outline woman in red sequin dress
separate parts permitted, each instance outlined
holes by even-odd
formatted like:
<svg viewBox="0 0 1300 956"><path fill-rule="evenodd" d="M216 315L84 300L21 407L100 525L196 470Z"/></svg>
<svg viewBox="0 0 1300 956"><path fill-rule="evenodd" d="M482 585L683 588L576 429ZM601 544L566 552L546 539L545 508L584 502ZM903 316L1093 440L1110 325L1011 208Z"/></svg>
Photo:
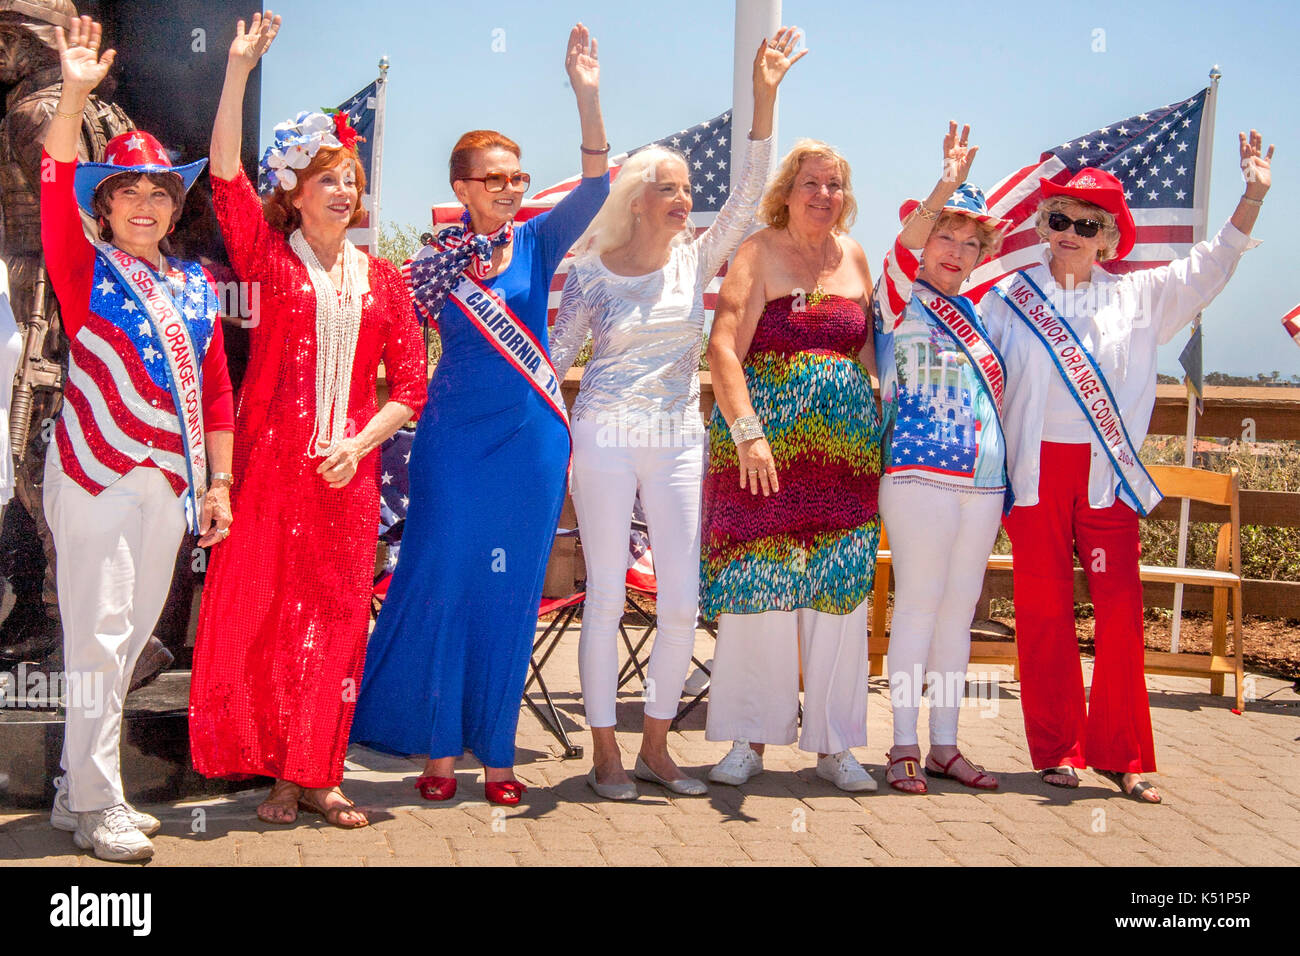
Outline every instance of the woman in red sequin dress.
<svg viewBox="0 0 1300 956"><path fill-rule="evenodd" d="M346 241L346 229L358 217L364 182L351 131L341 122L324 129L320 113L301 116L290 126L310 161L305 168L278 167L278 185L263 206L239 163L241 112L246 78L278 30L279 22L255 16L247 33L242 20L232 45L210 153L214 204L235 273L260 302L250 335L250 357L236 412L232 533L209 567L200 616L191 690L190 733L194 766L206 776L267 775L278 779L257 815L266 822L291 823L300 805L343 827L365 826L367 820L338 790L364 656L379 507L377 446L424 406L426 356L409 297L397 270L385 261L364 256ZM389 402L377 409L376 384L381 359L390 385Z"/></svg>

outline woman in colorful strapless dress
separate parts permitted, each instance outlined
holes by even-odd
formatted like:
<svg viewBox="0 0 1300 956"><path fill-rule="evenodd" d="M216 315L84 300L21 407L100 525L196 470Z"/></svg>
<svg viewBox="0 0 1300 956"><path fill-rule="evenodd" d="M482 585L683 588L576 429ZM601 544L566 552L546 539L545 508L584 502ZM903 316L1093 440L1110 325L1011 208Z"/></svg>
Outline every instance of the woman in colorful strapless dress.
<svg viewBox="0 0 1300 956"><path fill-rule="evenodd" d="M739 785L761 769L764 745L795 743L801 672L805 697L800 749L818 754L817 774L845 791L875 790L877 785L850 750L866 743L867 663L867 606L881 529L877 506L880 419L868 370L875 362L868 313L872 284L864 251L845 234L856 212L848 163L831 146L801 139L784 159L762 202L760 217L769 226L742 244L721 292L708 351L717 403L710 425L710 463L704 493L701 612L719 622L706 737L735 744L709 775L714 782Z"/></svg>

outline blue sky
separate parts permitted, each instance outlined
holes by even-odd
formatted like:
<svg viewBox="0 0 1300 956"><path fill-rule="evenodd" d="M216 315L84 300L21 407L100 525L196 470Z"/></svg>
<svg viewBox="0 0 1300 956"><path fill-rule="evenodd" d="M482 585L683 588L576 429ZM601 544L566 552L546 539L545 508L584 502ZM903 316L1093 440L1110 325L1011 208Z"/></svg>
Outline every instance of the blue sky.
<svg viewBox="0 0 1300 956"><path fill-rule="evenodd" d="M1282 2L1191 3L1162 0L1045 5L1016 1L987 4L785 1L783 19L804 29L810 51L783 84L779 118L780 149L805 135L832 142L851 160L860 212L852 234L877 264L897 230L897 207L904 198L925 194L938 176L938 144L950 118L970 123L980 150L971 178L987 187L1046 148L1132 114L1189 96L1206 84L1210 65L1221 67L1210 207L1211 232L1227 218L1242 190L1235 134L1254 125L1276 146L1275 183L1254 234L1265 243L1245 257L1231 284L1206 312L1205 368L1239 374L1300 372L1300 351L1281 330L1280 317L1300 301L1300 276L1291 247L1300 218L1300 60L1294 54L1300 7ZM263 142L275 123L299 110L336 104L371 80L381 54L391 60L382 218L406 224L426 224L431 203L451 200L445 160L458 134L470 128L498 128L520 142L535 188L576 174L579 167L577 115L562 65L570 25L582 19L599 39L604 112L614 153L710 118L731 105L732 0L656 0L634 3L499 0L495 2L290 0L276 7L286 24L264 64ZM1161 352L1160 370L1175 373L1183 334Z"/></svg>

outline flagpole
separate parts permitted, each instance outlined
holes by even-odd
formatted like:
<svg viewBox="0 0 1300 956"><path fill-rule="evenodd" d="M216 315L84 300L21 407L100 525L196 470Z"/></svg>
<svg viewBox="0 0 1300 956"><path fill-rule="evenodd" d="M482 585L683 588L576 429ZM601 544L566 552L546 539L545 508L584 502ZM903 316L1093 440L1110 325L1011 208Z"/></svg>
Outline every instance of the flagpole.
<svg viewBox="0 0 1300 956"><path fill-rule="evenodd" d="M742 169L748 145L749 122L753 114L753 60L760 41L774 36L781 23L781 0L735 0L733 59L733 88L732 103L733 131L730 156L730 168L735 176ZM775 143L777 134L777 113L774 112L772 133Z"/></svg>
<svg viewBox="0 0 1300 956"><path fill-rule="evenodd" d="M372 173L370 222L372 234L371 248L377 255L380 231L380 206L387 78L389 60L387 56L382 56L378 62L379 74L376 85L376 98L374 140L372 154Z"/></svg>
<svg viewBox="0 0 1300 956"><path fill-rule="evenodd" d="M1218 83L1222 74L1217 64L1209 71L1210 85L1203 110L1198 151L1198 172L1193 207L1202 213L1193 226L1193 242L1203 242L1208 234L1209 195L1212 166L1212 154ZM1198 397L1191 386L1190 378L1186 377L1188 403L1184 458L1184 467L1192 467L1198 404ZM1185 497L1181 500L1177 562L1177 567L1184 568L1186 561L1190 508L1190 500ZM1183 583L1175 583L1173 614L1171 630L1171 653L1178 653L1180 649L1180 631L1183 596ZM1202 317L1199 313L1194 320L1190 338L1199 333ZM1201 340L1202 372L1205 341Z"/></svg>

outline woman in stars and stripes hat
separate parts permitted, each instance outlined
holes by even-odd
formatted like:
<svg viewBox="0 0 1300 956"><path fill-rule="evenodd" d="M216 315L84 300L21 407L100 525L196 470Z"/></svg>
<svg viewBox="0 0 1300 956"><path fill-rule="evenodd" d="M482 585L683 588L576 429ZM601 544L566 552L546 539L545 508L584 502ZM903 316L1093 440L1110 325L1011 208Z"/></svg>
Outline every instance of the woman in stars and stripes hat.
<svg viewBox="0 0 1300 956"><path fill-rule="evenodd" d="M201 265L168 258L159 247L178 220L186 193L204 162L176 168L155 138L140 131L121 134L106 144L106 162L75 165L83 106L114 60L114 50L99 53L101 27L86 16L57 31L62 68L62 94L44 145L41 206L42 236L49 278L60 301L70 354L63 406L46 463L44 509L56 543L59 602L64 628L64 669L69 679L62 769L50 823L73 833L77 844L108 860L148 858L159 821L130 807L124 796L118 751L122 704L135 662L163 608L186 523L204 546L220 544L229 535L233 408L215 294ZM92 246L83 232L77 204L98 219L101 241Z"/></svg>
<svg viewBox="0 0 1300 956"><path fill-rule="evenodd" d="M1244 253L1258 243L1249 236L1271 182L1271 145L1265 154L1258 132L1238 137L1246 189L1230 219L1212 239L1193 245L1189 256L1163 266L1114 275L1099 266L1134 249L1137 234L1121 182L1104 170L1084 167L1063 185L1044 181L1036 228L1045 241L1040 262L1001 280L980 302L980 312L1006 364L1007 384L1003 412L1013 506L1003 520L1013 547L1015 614L1024 717L1031 760L1049 786L1078 787L1078 768L1091 766L1137 800L1158 804L1162 797L1143 776L1157 769L1144 673L1143 595L1139 572L1138 518L1157 506L1162 497L1139 458L1155 400L1157 350L1222 291ZM1073 557L1081 558L1094 608L1095 662L1090 690L1085 698L1075 627Z"/></svg>
<svg viewBox="0 0 1300 956"><path fill-rule="evenodd" d="M873 297L885 432L880 503L896 584L888 657L895 734L885 778L893 788L910 793L927 793L926 775L948 777L975 789L995 789L998 780L963 757L957 748L957 723L969 656L971 619L982 588L986 561L997 534L1006 485L1005 447L998 416L1004 381L1002 363L972 305L958 290L977 264L997 252L1007 223L988 214L982 191L965 181L978 147L968 145L969 128L952 123L943 142L943 174L926 201L908 200L900 210L903 227L887 257ZM920 698L928 677L930 755L922 765L917 730Z"/></svg>

